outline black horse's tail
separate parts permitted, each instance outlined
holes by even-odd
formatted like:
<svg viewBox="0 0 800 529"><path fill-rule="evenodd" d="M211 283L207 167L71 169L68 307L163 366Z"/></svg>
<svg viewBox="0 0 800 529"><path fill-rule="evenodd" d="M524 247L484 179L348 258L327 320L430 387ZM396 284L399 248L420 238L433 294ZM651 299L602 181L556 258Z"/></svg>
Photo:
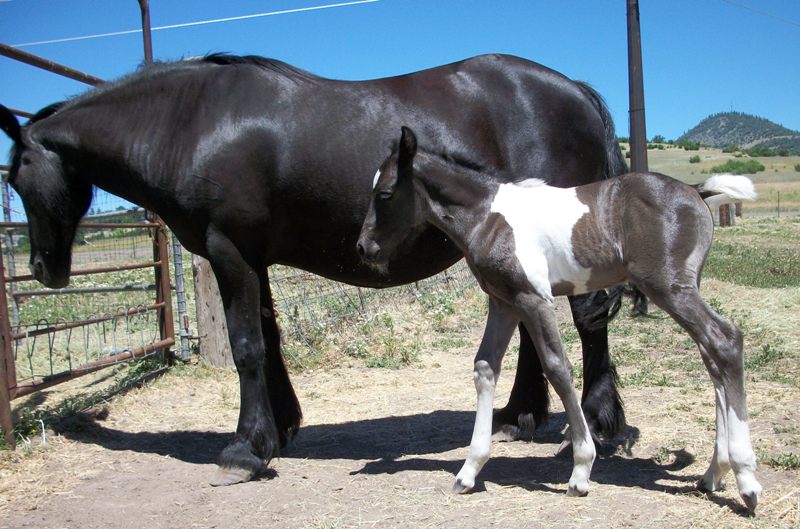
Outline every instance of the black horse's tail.
<svg viewBox="0 0 800 529"><path fill-rule="evenodd" d="M629 171L617 139L614 124L609 111L601 95L587 83L578 81L577 85L592 103L602 120L606 134L606 165L605 178L611 178L623 174ZM648 311L648 304L646 296L634 286L620 287L610 290L608 298L602 307L597 307L590 313L586 313L592 327L600 327L605 325L616 315L620 308L623 293L629 294L633 300L633 315L646 315ZM599 314L608 311L608 318L599 318Z"/></svg>
<svg viewBox="0 0 800 529"><path fill-rule="evenodd" d="M614 124L612 118L604 100L600 94L588 84L584 82L576 81L577 85L591 102L600 116L606 132L606 165L605 178L615 177L628 172L628 167L626 163L617 139Z"/></svg>

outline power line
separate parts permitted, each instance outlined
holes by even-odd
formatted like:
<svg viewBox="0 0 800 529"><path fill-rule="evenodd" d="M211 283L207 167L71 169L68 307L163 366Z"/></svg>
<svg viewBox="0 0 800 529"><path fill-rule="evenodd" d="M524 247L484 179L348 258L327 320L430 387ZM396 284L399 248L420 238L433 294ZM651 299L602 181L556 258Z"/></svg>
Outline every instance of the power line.
<svg viewBox="0 0 800 529"><path fill-rule="evenodd" d="M317 6L299 8L230 17L160 26L151 28L151 31L157 31L196 26L230 22L249 19L311 11L342 7L377 2L381 0L355 0L347 2ZM48 44L60 43L101 38L141 33L142 29L136 29L82 36L46 40L14 44L12 46L19 48Z"/></svg>
<svg viewBox="0 0 800 529"><path fill-rule="evenodd" d="M740 8L746 10L750 11L759 15L779 21L793 26L800 27L800 22L764 11L753 7L743 3L730 0L721 0L721 1Z"/></svg>

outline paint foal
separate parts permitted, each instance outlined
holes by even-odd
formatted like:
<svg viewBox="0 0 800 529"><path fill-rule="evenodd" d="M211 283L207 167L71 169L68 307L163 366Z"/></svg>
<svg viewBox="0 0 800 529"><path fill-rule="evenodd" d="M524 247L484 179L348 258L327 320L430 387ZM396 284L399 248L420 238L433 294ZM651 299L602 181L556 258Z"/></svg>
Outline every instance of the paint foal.
<svg viewBox="0 0 800 529"><path fill-rule="evenodd" d="M713 225L709 209L701 197L724 193L729 200L754 198L752 184L747 178L728 175L713 177L697 189L656 173L629 174L576 188L553 188L538 180L499 184L474 165L417 149L416 136L404 127L398 150L385 161L376 176L371 205L357 247L364 261L380 267L406 237L430 223L439 228L460 248L482 289L490 295L489 312L485 332L475 359L474 379L478 396L477 413L469 454L453 486L457 493L473 489L476 476L490 456L493 397L503 355L519 320L532 336L546 374L566 410L572 438L574 465L567 493L572 496L586 495L596 450L572 383L570 364L564 353L552 304L555 296L580 294L631 281L681 325L696 342L716 389L717 431L714 455L698 487L710 491L718 490L727 471L733 468L740 494L749 509L754 511L761 488L755 476L756 460L750 441L744 390L742 339L740 331L705 304L698 293L701 271L712 241Z"/></svg>

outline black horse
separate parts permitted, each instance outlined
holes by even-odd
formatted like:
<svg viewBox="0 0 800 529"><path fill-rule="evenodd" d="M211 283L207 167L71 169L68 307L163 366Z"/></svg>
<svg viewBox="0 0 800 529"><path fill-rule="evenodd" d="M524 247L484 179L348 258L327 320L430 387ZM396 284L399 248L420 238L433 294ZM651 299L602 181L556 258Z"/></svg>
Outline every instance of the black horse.
<svg viewBox="0 0 800 529"><path fill-rule="evenodd" d="M363 264L354 249L369 202L374 175L401 124L412 124L425 144L447 152L462 152L503 174L536 175L557 186L574 186L624 173L625 167L608 112L596 91L540 65L510 56L487 55L412 74L363 82L326 80L281 62L262 58L213 55L200 59L154 65L76 98L41 110L23 127L6 108L0 106L0 125L13 141L10 181L22 199L30 225L32 274L47 287L63 287L69 280L72 244L77 223L89 207L94 185L160 214L188 250L209 259L220 288L241 389L241 410L235 437L219 456L220 471L214 482L222 485L247 480L260 471L300 426L301 411L283 362L267 272L269 264L282 263L355 285L383 288L413 281L440 272L462 257L457 249L439 230L428 226L391 262L386 276ZM583 398L588 423L596 434L613 435L624 423L624 412L615 386L616 373L608 358L606 329L578 316L582 307L595 316L607 297L603 292L571 301L583 347L585 380ZM521 328L520 367L508 405L497 413L496 423L513 429L541 423L547 417L547 388L529 335Z"/></svg>

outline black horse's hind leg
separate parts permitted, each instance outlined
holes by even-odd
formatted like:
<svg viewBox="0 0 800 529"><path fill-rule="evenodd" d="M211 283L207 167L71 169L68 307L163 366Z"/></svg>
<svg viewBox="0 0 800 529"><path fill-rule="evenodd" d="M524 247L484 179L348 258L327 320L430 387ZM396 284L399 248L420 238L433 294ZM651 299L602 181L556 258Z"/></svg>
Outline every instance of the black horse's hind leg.
<svg viewBox="0 0 800 529"><path fill-rule="evenodd" d="M537 427L547 421L549 413L549 398L548 385L537 352L528 331L521 323L519 327L520 341L518 363L514 382L507 406L495 412L493 428L495 435L501 439L515 439L529 437Z"/></svg>
<svg viewBox="0 0 800 529"><path fill-rule="evenodd" d="M584 379L581 405L587 422L593 435L612 439L625 425L625 416L623 404L617 389L617 372L609 357L607 325L598 323L608 318L608 310L603 311L588 321L580 315L596 312L590 308L586 309L587 302L596 308L606 303L607 295L604 290L589 294L569 297L573 317L582 345L583 373Z"/></svg>
<svg viewBox="0 0 800 529"><path fill-rule="evenodd" d="M269 460L278 454L279 438L270 404L265 374L266 361L265 348L260 321L259 273L244 260L236 246L224 235L211 228L206 241L208 257L217 279L226 317L232 351L240 382L240 412L235 436L218 458L219 469L211 485L228 485L248 480L265 470Z"/></svg>
<svg viewBox="0 0 800 529"><path fill-rule="evenodd" d="M592 307L601 307L606 303L607 295L604 290L592 294L569 297L574 321L582 343L582 350L584 378L582 398L582 407L588 424L593 435L608 438L615 436L625 425L624 407L617 389L617 372L609 357L607 326L597 324L608 317L608 310L595 313ZM520 331L520 347L517 371L508 404L494 414L494 429L503 437L519 438L529 435L533 429L547 421L549 409L549 396L547 383L534 344L522 325ZM591 321L582 320L579 315L587 313L594 314ZM587 310L587 302L591 305Z"/></svg>
<svg viewBox="0 0 800 529"><path fill-rule="evenodd" d="M281 352L280 330L277 324L275 310L269 282L268 272L265 270L261 276L260 285L261 328L264 341L266 358L265 375L269 398L280 440L281 449L291 440L299 428L302 418L302 411L289 377Z"/></svg>

